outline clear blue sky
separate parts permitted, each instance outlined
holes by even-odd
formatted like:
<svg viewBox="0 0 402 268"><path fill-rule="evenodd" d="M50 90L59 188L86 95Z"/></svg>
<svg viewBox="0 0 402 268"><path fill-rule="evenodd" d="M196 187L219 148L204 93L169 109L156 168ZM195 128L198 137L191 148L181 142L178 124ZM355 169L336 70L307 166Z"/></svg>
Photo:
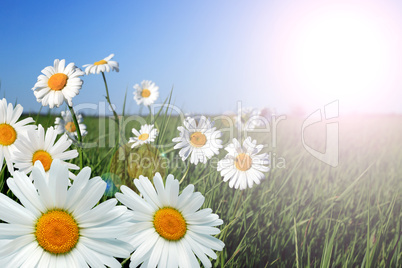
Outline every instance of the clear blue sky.
<svg viewBox="0 0 402 268"><path fill-rule="evenodd" d="M121 110L125 91L128 87L128 111L134 113L140 110L133 99L133 85L144 80L152 80L161 88L159 102L163 102L174 84L173 98L176 104L186 112L205 113L217 113L235 109L237 101L242 101L243 106L269 107L285 113L300 105L308 113L336 99L345 104L344 110L364 112L402 112L402 106L400 64L402 57L400 52L381 55L388 48L401 47L401 5L396 1L380 1L381 8L373 1L352 1L353 5L346 4L339 6L324 5L319 1L236 1L232 0L170 1L38 1L1 0L0 5L0 76L1 84L0 97L5 96L9 102L18 101L26 111L38 111L41 106L36 100L31 89L42 69L52 64L55 58L64 59L79 66L97 61L113 53L120 66L120 72L106 73L113 103ZM316 49L310 50L325 30L313 27L320 25L319 14L324 14L324 20L334 12L333 21L323 21L322 25L335 25L328 38L335 36L335 41L344 38L345 43L360 44L353 36L339 34L343 29L337 29L338 19L345 22L342 27L355 29L357 33L377 27L377 32L362 35L361 44L373 43L369 40L382 39L377 36L384 34L382 43L367 50L367 55L380 55L367 57L363 53L350 64L346 57L335 70L329 68L335 64L329 63L325 73L321 73L320 59L329 55L315 55ZM82 103L97 103L104 100L105 93L101 75L90 75L83 78L84 84L80 94L73 99L74 105ZM333 77L340 77L336 85L349 84L350 73L338 73L343 65L357 67L348 71L361 69L357 61L382 68L368 70L352 76L360 79L351 81L362 88L349 100L349 90L338 94L338 90L329 86ZM361 82L374 72L386 68L391 69L377 81ZM355 47L348 47L331 55L343 55ZM316 75L322 78L315 84L311 84ZM393 81L381 88L382 80ZM367 84L374 85L370 90L366 89ZM361 100L367 105L356 105ZM318 21L309 21L315 15ZM337 56L328 61L337 61ZM385 57L388 61L380 61Z"/></svg>

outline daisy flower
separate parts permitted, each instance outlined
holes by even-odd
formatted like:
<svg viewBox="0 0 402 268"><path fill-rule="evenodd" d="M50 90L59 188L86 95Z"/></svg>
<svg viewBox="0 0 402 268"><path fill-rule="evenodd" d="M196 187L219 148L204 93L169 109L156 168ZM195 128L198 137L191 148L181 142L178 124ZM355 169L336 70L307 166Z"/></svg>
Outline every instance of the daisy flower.
<svg viewBox="0 0 402 268"><path fill-rule="evenodd" d="M0 102L0 169L2 168L3 162L5 157L8 170L12 174L14 170L13 166L12 157L13 154L16 150L15 144L17 140L18 140L30 130L33 130L37 127L34 125L26 125L35 121L30 117L17 122L21 115L24 108L18 104L14 109L12 104L7 102L4 97Z"/></svg>
<svg viewBox="0 0 402 268"><path fill-rule="evenodd" d="M234 117L235 121L235 124L237 128L242 129L252 130L256 128L260 128L266 126L266 121L268 120L264 117L263 112L264 111L256 108L246 107L242 109L239 109L239 114Z"/></svg>
<svg viewBox="0 0 402 268"><path fill-rule="evenodd" d="M78 136L76 127L72 116L70 112L71 111L61 111L61 117L56 117L55 122L55 129L57 134L61 134L66 133L70 138L74 139ZM81 136L85 136L87 133L85 124L82 124L83 119L81 114L77 114L77 119L81 133Z"/></svg>
<svg viewBox="0 0 402 268"><path fill-rule="evenodd" d="M225 182L229 180L229 187L242 190L247 188L247 186L252 189L253 183L259 184L261 180L265 178L263 172L269 172L269 155L265 153L257 155L262 149L264 145L257 145L256 140L252 140L250 136L243 142L242 146L237 139L233 138L233 143L229 144L225 149L228 153L225 158L219 161L217 169L221 174Z"/></svg>
<svg viewBox="0 0 402 268"><path fill-rule="evenodd" d="M31 178L21 172L16 171L13 178L7 179L7 184L13 193L19 200L21 204L0 193L0 219L7 223L0 223L0 244L3 245L0 251L0 267L106 267L121 267L121 264L113 257L124 258L128 257L133 249L131 245L119 239L132 224L127 221L127 208L123 206L116 206L118 200L112 199L95 206L100 201L106 188L106 184L100 177L90 178L91 169L87 167L80 172L70 188L69 188L68 168L56 159L51 165L49 178L39 161L35 163Z"/></svg>
<svg viewBox="0 0 402 268"><path fill-rule="evenodd" d="M119 73L119 64L115 61L111 61L111 60L114 56L114 54L110 54L109 56L103 59L92 64L87 64L82 67L86 69L85 70L86 75L89 75L90 73L94 74L98 74L101 72L109 72L114 70Z"/></svg>
<svg viewBox="0 0 402 268"><path fill-rule="evenodd" d="M220 233L219 229L215 227L224 223L210 208L200 209L205 199L200 192L194 193L194 185L188 185L179 196L179 181L174 179L173 175L169 175L166 180L166 186L164 186L162 178L158 172L153 179L155 189L148 178L141 176L133 181L143 197L142 198L127 186L121 186L122 193L116 193L116 198L133 211L132 220L135 224L132 229L133 233L127 240L134 246L135 250L131 257L130 267L135 267L142 263L142 267L200 267L196 255L205 267L212 267L208 256L216 260L217 256L213 250L221 251L224 246L223 242L212 236Z"/></svg>
<svg viewBox="0 0 402 268"><path fill-rule="evenodd" d="M197 166L198 162L205 163L214 155L219 153L219 149L222 148L220 137L223 134L219 131L217 131L212 122L204 116L201 116L198 125L194 118L188 117L183 121L184 127L179 125L178 129L180 132L180 137L175 137L172 141L177 143L174 147L174 149L182 149L179 151L179 155L184 162L191 154L190 162L196 164Z"/></svg>
<svg viewBox="0 0 402 268"><path fill-rule="evenodd" d="M41 102L43 106L49 105L50 108L59 107L65 100L70 107L72 106L72 98L79 94L79 90L81 89L83 82L79 77L84 75L85 73L75 66L74 63L70 63L65 67L65 60L54 59L54 66L49 66L43 69L42 74L38 76L37 82L32 89L33 89L38 102Z"/></svg>
<svg viewBox="0 0 402 268"><path fill-rule="evenodd" d="M56 143L57 132L51 127L47 129L46 134L42 125L39 125L37 130L30 132L28 136L22 138L16 145L17 149L13 155L13 159L15 163L15 167L26 174L32 171L34 165L37 160L41 162L45 171L48 172L51 166L53 159L60 159L62 163L70 169L80 169L77 165L70 163L64 162L64 160L69 160L77 157L78 153L77 150L66 151L72 143L66 134L62 135ZM70 171L70 178L76 177Z"/></svg>
<svg viewBox="0 0 402 268"><path fill-rule="evenodd" d="M141 86L138 84L134 85L135 90L133 94L134 94L134 99L137 103L139 105L143 103L145 106L149 106L155 102L159 95L159 90L158 92L159 87L155 85L156 84L151 81L145 80L141 82Z"/></svg>
<svg viewBox="0 0 402 268"><path fill-rule="evenodd" d="M133 128L132 133L137 137L131 137L130 136L129 143L133 143L131 146L131 148L147 143L154 142L157 135L158 135L158 130L153 126L155 125L148 125L146 124L141 126L141 128L139 132L137 130Z"/></svg>

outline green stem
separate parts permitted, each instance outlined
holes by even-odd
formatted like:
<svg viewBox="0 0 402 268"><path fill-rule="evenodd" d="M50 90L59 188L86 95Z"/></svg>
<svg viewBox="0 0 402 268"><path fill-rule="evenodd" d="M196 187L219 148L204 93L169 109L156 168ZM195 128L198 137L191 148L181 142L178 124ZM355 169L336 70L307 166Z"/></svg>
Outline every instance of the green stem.
<svg viewBox="0 0 402 268"><path fill-rule="evenodd" d="M102 73L102 76L104 81L106 92L106 99L108 103L109 104L115 118L116 123L118 126L119 128L119 118L111 103L109 93L107 84L106 79L104 72L100 72Z"/></svg>
<svg viewBox="0 0 402 268"><path fill-rule="evenodd" d="M82 137L81 132L77 118L72 106L66 105L68 106L74 122L75 127L76 127L78 142L77 146L79 153L80 169L84 168L83 167L83 158L82 145L83 147L82 141Z"/></svg>

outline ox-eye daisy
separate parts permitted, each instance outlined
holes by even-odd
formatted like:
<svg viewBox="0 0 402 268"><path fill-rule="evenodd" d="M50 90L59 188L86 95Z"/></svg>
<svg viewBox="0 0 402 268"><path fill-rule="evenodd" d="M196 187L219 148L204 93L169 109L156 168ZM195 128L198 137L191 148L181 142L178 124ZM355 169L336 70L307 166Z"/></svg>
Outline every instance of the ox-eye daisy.
<svg viewBox="0 0 402 268"><path fill-rule="evenodd" d="M94 74L98 74L101 72L109 72L114 70L119 73L119 64L115 61L111 61L111 60L114 56L114 54L110 54L109 56L103 59L92 64L87 64L82 67L86 69L85 70L86 75L89 75L90 73Z"/></svg>
<svg viewBox="0 0 402 268"><path fill-rule="evenodd" d="M144 198L142 198L129 188L123 185L121 189L122 193L116 193L116 198L134 212L131 217L135 224L132 229L133 235L126 240L134 246L135 250L131 257L130 267L135 267L142 263L142 267L200 267L196 255L205 267L212 267L208 256L216 260L217 256L213 250L221 251L224 246L223 242L212 236L220 233L219 229L215 227L220 225L224 222L209 208L199 210L205 199L200 192L194 193L194 185L188 185L179 196L179 182L171 174L167 178L165 187L159 172L153 177L154 187L148 178L141 176L133 182Z"/></svg>
<svg viewBox="0 0 402 268"><path fill-rule="evenodd" d="M219 161L217 169L221 174L225 182L229 180L229 187L243 190L244 189L252 187L254 183L259 184L261 180L265 178L263 172L269 172L269 155L266 153L258 154L262 149L264 145L257 145L256 140L252 140L250 136L243 142L242 146L237 139L233 138L233 143L229 144L225 149L228 153L225 158Z"/></svg>
<svg viewBox="0 0 402 268"><path fill-rule="evenodd" d="M77 137L77 127L76 127L72 116L70 111L61 111L61 117L56 117L55 122L55 129L57 133L57 134L61 134L66 133L70 138L75 140L75 137ZM85 136L87 133L85 124L82 124L83 119L81 114L77 114L77 121L79 125L79 128L81 132L81 136Z"/></svg>
<svg viewBox="0 0 402 268"><path fill-rule="evenodd" d="M268 121L264 115L265 110L263 110L256 108L246 107L242 109L239 109L238 113L239 114L235 116L235 124L238 129L251 130L258 128L262 128L267 126L268 125L269 125Z"/></svg>
<svg viewBox="0 0 402 268"><path fill-rule="evenodd" d="M124 258L128 257L133 249L131 245L119 239L132 224L128 223L127 207L117 205L117 199L111 199L95 206L101 200L107 184L99 177L89 179L91 171L87 166L77 176L71 187L69 187L68 168L56 159L51 165L49 178L46 174L40 162L36 162L30 179L22 172L15 171L13 178L7 180L8 187L22 204L17 203L4 194L0 194L0 219L7 223L0 223L0 267L106 267L121 267L121 264L113 257Z"/></svg>
<svg viewBox="0 0 402 268"><path fill-rule="evenodd" d="M45 135L44 129L40 124L37 130L31 131L27 137L23 137L16 145L17 150L15 151L13 159L15 163L15 167L26 174L28 174L32 170L35 163L38 159L42 164L45 171L48 172L51 166L53 159L58 159L70 169L80 169L77 165L65 162L62 160L69 160L77 157L79 153L75 150L66 151L72 143L66 134L62 135L56 143L57 134L53 127L48 128ZM74 175L70 171L70 177L74 179Z"/></svg>
<svg viewBox="0 0 402 268"><path fill-rule="evenodd" d="M140 131L138 131L134 128L132 129L132 133L137 137L130 137L129 142L129 143L133 143L131 146L131 148L147 143L154 142L157 135L158 135L158 130L152 125L154 124L150 125L144 124L146 125L142 125Z"/></svg>
<svg viewBox="0 0 402 268"><path fill-rule="evenodd" d="M177 143L174 147L174 149L180 149L179 154L183 161L187 159L191 154L190 162L196 164L197 166L198 162L205 163L214 155L219 153L219 149L222 148L222 142L219 138L221 137L222 133L216 129L211 121L202 115L197 125L197 123L194 118L188 117L183 121L184 127L179 125L178 129L180 132L180 137L175 137L172 141Z"/></svg>
<svg viewBox="0 0 402 268"><path fill-rule="evenodd" d="M158 92L159 87L155 85L156 84L151 81L145 80L141 82L141 86L138 84L134 85L135 90L133 94L134 94L134 99L137 103L138 105L143 104L146 106L148 106L154 103L158 97L159 95L159 90Z"/></svg>
<svg viewBox="0 0 402 268"><path fill-rule="evenodd" d="M2 167L4 158L5 158L8 170L12 174L14 170L12 160L12 155L16 150L15 143L28 131L33 130L37 127L34 125L26 125L35 121L30 117L17 122L22 113L23 109L24 108L20 105L18 103L14 109L12 104L7 102L4 97L0 102L0 170Z"/></svg>
<svg viewBox="0 0 402 268"><path fill-rule="evenodd" d="M65 67L65 60L54 59L54 66L49 66L41 70L43 74L38 76L37 82L32 89L33 89L38 102L41 102L43 106L49 105L50 108L59 107L65 100L70 107L73 105L72 98L79 94L79 90L81 89L83 82L80 77L84 75L85 73L74 65L74 63L70 63Z"/></svg>

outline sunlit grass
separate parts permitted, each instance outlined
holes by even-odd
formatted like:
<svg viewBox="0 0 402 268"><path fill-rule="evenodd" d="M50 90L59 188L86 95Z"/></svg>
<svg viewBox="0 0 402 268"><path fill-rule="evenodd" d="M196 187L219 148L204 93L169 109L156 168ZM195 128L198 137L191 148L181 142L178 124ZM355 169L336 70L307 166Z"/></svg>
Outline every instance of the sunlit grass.
<svg viewBox="0 0 402 268"><path fill-rule="evenodd" d="M158 149L161 156L169 161L167 172L172 174L181 181L181 190L190 183L206 197L203 207L209 207L223 219L224 223L218 236L226 245L222 252L217 252L219 258L213 262L214 267L398 267L402 265L401 215L402 177L402 153L400 149L402 142L402 116L365 116L340 118L339 123L340 134L339 149L339 167L333 168L312 157L302 146L300 133L303 118L289 117L278 125L277 142L273 147L272 133L251 134L260 143L269 145L264 150L271 153L273 167L261 184L243 191L231 189L222 180L216 169L216 159L220 159L226 154L223 150L215 160L211 159L207 165L191 165L178 159L171 140L178 135L177 126L182 124L179 117L172 117L164 111L155 119L160 131L157 144L169 145ZM94 147L84 149L84 166L92 167L92 176L99 176L110 173L112 159L116 152L115 146L117 135L113 135L113 122L107 118L84 117L88 132L83 142L95 142ZM306 135L306 141L318 148L324 148L325 142L317 133L325 134L325 126L321 125ZM133 127L140 128L140 123L129 116L124 116L122 140L128 140ZM53 126L54 116L49 114L40 116L30 115L45 127ZM8 173L3 168L0 184L1 192L12 196L5 183ZM122 184L126 184L133 179L117 174ZM222 139L228 144L230 136L226 133ZM143 117L148 123L152 117ZM78 158L73 161L78 165Z"/></svg>

